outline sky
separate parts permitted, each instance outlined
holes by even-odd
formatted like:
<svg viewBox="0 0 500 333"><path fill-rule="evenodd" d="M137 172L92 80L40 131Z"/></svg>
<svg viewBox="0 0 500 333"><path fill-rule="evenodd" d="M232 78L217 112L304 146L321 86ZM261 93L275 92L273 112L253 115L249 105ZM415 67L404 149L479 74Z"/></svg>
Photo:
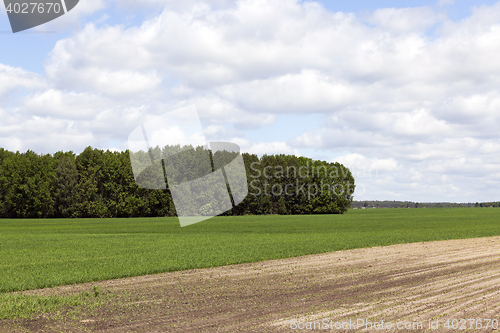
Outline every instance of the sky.
<svg viewBox="0 0 500 333"><path fill-rule="evenodd" d="M12 34L4 6L0 4L0 147L13 151L47 153L71 150L77 154L89 145L100 149L127 150L127 137L140 124L166 112L190 105L196 105L207 141L229 141L238 144L243 152L258 154L293 154L343 164L353 172L356 182L355 200L406 200L422 202L455 202L498 201L500 180L500 45L500 1L427 0L305 1L292 0L192 1L155 0L135 1L81 0L74 9L56 20L23 32Z"/></svg>

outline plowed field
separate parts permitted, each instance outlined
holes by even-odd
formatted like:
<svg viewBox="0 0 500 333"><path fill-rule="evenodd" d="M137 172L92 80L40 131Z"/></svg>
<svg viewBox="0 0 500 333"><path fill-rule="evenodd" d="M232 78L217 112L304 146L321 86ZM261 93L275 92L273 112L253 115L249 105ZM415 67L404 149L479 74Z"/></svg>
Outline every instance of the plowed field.
<svg viewBox="0 0 500 333"><path fill-rule="evenodd" d="M465 325L459 319L466 319L466 330L494 331L496 321L487 322L500 317L500 237L482 238L418 243L359 249L247 264L176 272L24 292L25 294L56 295L67 295L90 289L97 284L108 297L104 305L93 309L68 309L58 314L45 314L33 319L0 321L0 331L57 332L216 332L252 331L256 332L297 331L301 328L315 327L319 331L344 325L344 331L374 331L384 321L384 331L390 321L393 331L429 331L429 320L439 327L432 332L447 332ZM482 319L481 326L469 319ZM449 318L450 330L444 326Z"/></svg>

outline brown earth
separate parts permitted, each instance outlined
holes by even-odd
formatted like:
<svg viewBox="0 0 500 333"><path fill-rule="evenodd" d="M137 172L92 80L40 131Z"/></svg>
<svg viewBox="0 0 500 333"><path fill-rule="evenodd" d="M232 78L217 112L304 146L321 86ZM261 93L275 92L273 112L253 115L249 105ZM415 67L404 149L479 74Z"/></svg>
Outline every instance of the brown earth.
<svg viewBox="0 0 500 333"><path fill-rule="evenodd" d="M418 331L451 332L456 330L443 327L448 319L467 319L466 323L454 321L469 331L492 332L492 324L485 328L488 319L500 320L500 237L482 238L419 243L360 249L254 263L160 274L25 292L27 294L74 294L98 285L103 291L104 305L93 309L68 309L58 314L45 314L29 320L0 320L0 332L275 332L306 331L293 328L316 322L316 331L329 331L317 325L324 322L335 330L335 323L347 325L342 331ZM414 329L397 329L396 324L418 325L419 321L423 325ZM374 329L382 321L392 323L392 329ZM475 323L468 319L482 319L483 329L476 329ZM429 330L429 319L439 324L438 330ZM361 320L372 322L372 330L361 324ZM355 325L348 327L349 319Z"/></svg>

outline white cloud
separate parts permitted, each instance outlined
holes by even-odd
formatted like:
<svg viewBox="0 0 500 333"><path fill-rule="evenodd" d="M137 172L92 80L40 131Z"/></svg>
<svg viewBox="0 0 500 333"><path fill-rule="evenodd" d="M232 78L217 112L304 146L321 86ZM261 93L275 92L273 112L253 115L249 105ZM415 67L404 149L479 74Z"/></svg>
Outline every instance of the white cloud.
<svg viewBox="0 0 500 333"><path fill-rule="evenodd" d="M107 106L111 106L112 102L98 96L87 93L76 93L72 92L66 94L58 90L51 89L26 97L21 110L25 113L33 115L45 116L68 119L92 119L100 113Z"/></svg>
<svg viewBox="0 0 500 333"><path fill-rule="evenodd" d="M5 65L0 63L0 96L5 97L9 93L16 89L28 89L33 90L47 87L47 83L44 78L37 74L29 72L21 68L17 68Z"/></svg>
<svg viewBox="0 0 500 333"><path fill-rule="evenodd" d="M351 85L346 83L333 81L330 77L315 70L303 70L297 74L287 74L282 76L261 80L255 80L234 84L222 86L218 91L220 95L230 100L238 100L246 109L253 110L262 110L279 113L290 113L295 112L299 113L318 112L345 107L359 99L360 96L356 94L356 89Z"/></svg>
<svg viewBox="0 0 500 333"><path fill-rule="evenodd" d="M471 129L488 133L493 133L497 132L499 123L498 112L500 109L500 94L496 91L491 91L487 92L467 94L454 96L444 100L443 102L437 105L435 113L445 120L449 123L461 124L466 126Z"/></svg>
<svg viewBox="0 0 500 333"><path fill-rule="evenodd" d="M72 76L72 83L75 78L79 79L76 87L81 89L90 88L93 90L103 93L106 95L120 97L133 95L138 96L145 94L147 95L161 84L161 79L155 72L144 73L124 70L116 71L106 71L96 68L88 68L85 73L74 73L77 74L82 74L78 77ZM66 73L66 76L70 76L72 73Z"/></svg>
<svg viewBox="0 0 500 333"><path fill-rule="evenodd" d="M482 147L478 148L480 149L480 152L487 154L500 154L500 140L494 140L497 142L487 142L480 146Z"/></svg>
<svg viewBox="0 0 500 333"><path fill-rule="evenodd" d="M357 172L365 174L365 173L377 175L380 173L396 171L400 168L397 161L393 158L370 158L365 156L358 153L350 153L336 158L331 162L338 162L344 165L349 168L352 172L356 173Z"/></svg>
<svg viewBox="0 0 500 333"><path fill-rule="evenodd" d="M397 134L405 136L424 136L428 137L439 136L447 136L453 135L452 127L445 122L446 121L436 119L428 110L423 109L419 110L415 110L410 113L397 114L393 124L394 132Z"/></svg>
<svg viewBox="0 0 500 333"><path fill-rule="evenodd" d="M126 29L122 26L106 27L99 29L90 23L74 37L59 42L55 48L48 66L49 72L55 76L69 68L84 71L88 67L100 67L119 69L152 69L166 71L169 76L191 85L204 87L233 82L242 79L256 79L288 73L307 64L312 68L331 64L329 52L340 53L337 49L318 44L320 39L336 37L345 39L345 43L353 43L343 36L344 30L353 29L362 34L362 24L352 24L352 16L348 15L327 13L318 6L296 4L292 1L263 2L259 1L240 1L237 8L217 11L211 11L208 6L198 8L190 12L177 12L166 10L158 17L145 22L139 27L133 27ZM280 12L280 16L275 16L276 12Z"/></svg>
<svg viewBox="0 0 500 333"><path fill-rule="evenodd" d="M301 156L298 150L291 147L284 142L260 142L262 143L253 144L248 147L242 146L242 151L247 152L251 154L255 154L260 156L265 154L269 155L274 154L287 154Z"/></svg>
<svg viewBox="0 0 500 333"><path fill-rule="evenodd" d="M247 129L250 128L254 128L273 124L275 120L275 115L273 114L261 112L258 113L246 111L236 104L215 94L199 94L196 96L180 103L177 107L180 107L193 104L196 105L200 116L211 123L218 124L230 123L239 128Z"/></svg>
<svg viewBox="0 0 500 333"><path fill-rule="evenodd" d="M376 9L367 20L370 23L381 29L388 31L394 34L415 33L423 32L443 19L438 16L430 7L418 7L416 8L384 8Z"/></svg>
<svg viewBox="0 0 500 333"><path fill-rule="evenodd" d="M179 144L182 146L189 145L198 146L202 146L206 145L206 141L204 137L204 133L200 132L195 133L188 137L181 128L177 126L167 128L163 128L161 131L157 131L148 137L151 146L168 145L175 145Z"/></svg>

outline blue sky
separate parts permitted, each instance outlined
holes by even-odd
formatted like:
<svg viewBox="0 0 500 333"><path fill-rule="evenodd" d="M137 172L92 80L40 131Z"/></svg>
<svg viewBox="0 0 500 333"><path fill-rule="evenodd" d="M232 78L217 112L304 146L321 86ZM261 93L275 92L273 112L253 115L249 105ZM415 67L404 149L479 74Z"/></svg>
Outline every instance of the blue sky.
<svg viewBox="0 0 500 333"><path fill-rule="evenodd" d="M397 0L375 1L366 0L364 1L320 1L328 10L336 11L351 12L361 14L366 11L372 11L381 8L396 8L419 7L426 6L441 10L447 14L450 19L455 20L459 20L467 17L471 15L473 7L477 7L483 5L493 5L498 1L490 0L483 1L465 0L445 1L421 0L423 1L407 0Z"/></svg>
<svg viewBox="0 0 500 333"><path fill-rule="evenodd" d="M497 195L500 182L500 91L500 65L496 60L500 51L500 3L491 0L479 1L442 0L430 1L391 0L385 1L345 1L247 0L175 1L171 0L121 1L83 0L71 12L49 23L21 33L12 34L4 7L0 9L0 146L14 151L31 149L41 153L53 153L60 150L82 151L88 145L104 149L126 150L128 134L141 123L165 112L194 103L199 112L207 140L225 140L238 143L243 151L259 154L284 153L343 163L354 172L358 185L355 200L474 201L500 200Z"/></svg>

